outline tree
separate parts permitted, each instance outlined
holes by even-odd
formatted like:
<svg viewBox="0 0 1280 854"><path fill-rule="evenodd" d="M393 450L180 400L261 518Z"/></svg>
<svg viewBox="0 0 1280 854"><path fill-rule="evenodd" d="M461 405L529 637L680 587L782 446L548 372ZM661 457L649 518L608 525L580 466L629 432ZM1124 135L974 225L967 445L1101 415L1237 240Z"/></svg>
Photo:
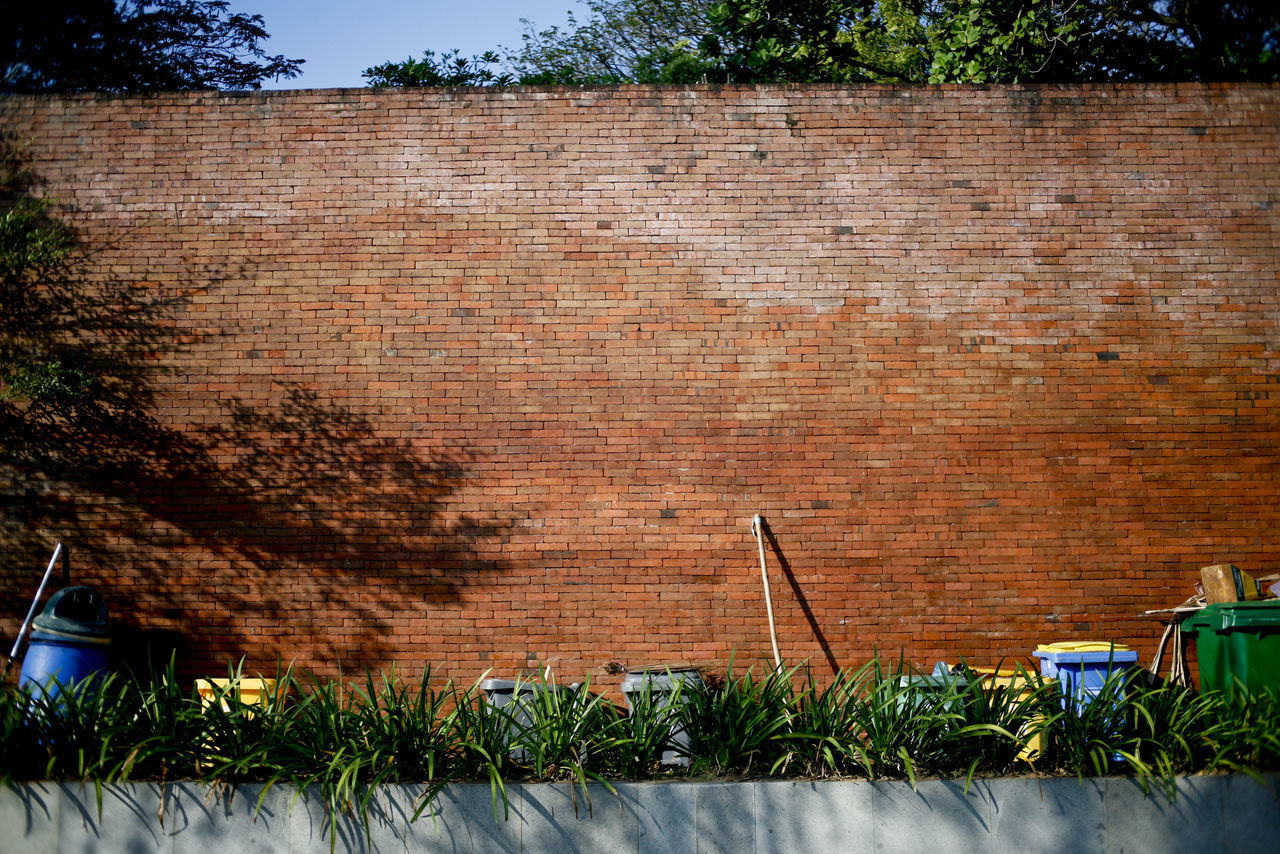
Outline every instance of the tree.
<svg viewBox="0 0 1280 854"><path fill-rule="evenodd" d="M570 15L567 27L538 30L529 22L522 49L504 54L509 73L467 81L475 85L509 82L530 84L862 82L975 83L1213 80L1280 81L1280 8L1269 0L761 0L583 0L591 15L583 24Z"/></svg>
<svg viewBox="0 0 1280 854"><path fill-rule="evenodd" d="M1217 0L972 0L945 0L928 29L931 54L929 77L933 82L1048 82L1220 80L1280 81L1280 11L1272 3L1224 2Z"/></svg>
<svg viewBox="0 0 1280 854"><path fill-rule="evenodd" d="M1019 3L1002 3L989 0L954 0L945 5L929 29L928 40L930 57L929 78L930 82L1005 83L1067 80L1081 74L1080 38L1088 33L1083 14L1084 3L1065 4L1050 0L1025 0Z"/></svg>
<svg viewBox="0 0 1280 854"><path fill-rule="evenodd" d="M726 82L809 82L910 81L922 79L927 65L923 0L721 0L710 11L715 36L703 42L703 51L716 58L719 74Z"/></svg>
<svg viewBox="0 0 1280 854"><path fill-rule="evenodd" d="M500 62L500 58L496 52L490 51L468 58L461 57L457 50L447 51L437 58L434 51L426 50L421 60L408 59L402 62L389 62L364 70L363 75L370 86L377 88L390 87L459 86L507 85L515 81L509 73L494 70L493 66Z"/></svg>
<svg viewBox="0 0 1280 854"><path fill-rule="evenodd" d="M17 5L7 13L6 35L0 38L0 89L6 92L57 92L219 89L259 89L264 79L297 77L303 60L267 55L259 44L269 38L261 16L230 12L225 0L66 0L48 0Z"/></svg>
<svg viewBox="0 0 1280 854"><path fill-rule="evenodd" d="M582 23L570 12L566 27L539 28L523 18L526 29L520 49L504 48L463 59L456 49L439 55L427 50L422 59L387 63L365 70L364 77L373 86L489 85L594 85L632 82L683 83L702 81L714 64L700 51L700 42L712 32L707 12L714 0L582 0L591 15Z"/></svg>
<svg viewBox="0 0 1280 854"><path fill-rule="evenodd" d="M598 84L633 82L695 82L703 78L714 65L701 50L701 43L713 33L710 15L714 0L583 0L591 16L582 24L570 12L566 29L555 27L539 30L527 19L522 49L505 53L508 62L522 83Z"/></svg>
<svg viewBox="0 0 1280 854"><path fill-rule="evenodd" d="M1139 0L1125 3L1118 0L1087 0L1087 25L1094 27L1083 53L1081 79L1187 80L1224 81L1237 80L1280 81L1280 7L1271 0L1237 2L1218 0Z"/></svg>

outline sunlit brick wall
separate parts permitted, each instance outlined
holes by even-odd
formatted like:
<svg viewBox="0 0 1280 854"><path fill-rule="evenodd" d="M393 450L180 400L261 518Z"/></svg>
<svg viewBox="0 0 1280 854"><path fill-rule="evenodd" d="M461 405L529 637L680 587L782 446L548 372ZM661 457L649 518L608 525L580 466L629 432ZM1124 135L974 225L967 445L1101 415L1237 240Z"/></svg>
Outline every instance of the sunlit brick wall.
<svg viewBox="0 0 1280 854"><path fill-rule="evenodd" d="M121 626L178 632L188 674L247 654L253 667L289 659L327 674L393 666L413 674L427 663L465 680L551 666L562 678L616 685L607 664L759 662L770 649L752 515L763 514L771 535L767 555L782 655L826 671L880 653L910 661L1024 659L1038 642L1095 637L1131 643L1148 659L1161 625L1142 612L1183 602L1203 565L1229 561L1257 575L1276 571L1280 512L1280 89L1271 85L1074 88L661 88L283 92L1 100L0 121L80 234L79 284L101 310L95 341L142 417L104 427L105 437L3 470L4 636L11 639L55 538L71 543L77 579L103 586Z"/></svg>

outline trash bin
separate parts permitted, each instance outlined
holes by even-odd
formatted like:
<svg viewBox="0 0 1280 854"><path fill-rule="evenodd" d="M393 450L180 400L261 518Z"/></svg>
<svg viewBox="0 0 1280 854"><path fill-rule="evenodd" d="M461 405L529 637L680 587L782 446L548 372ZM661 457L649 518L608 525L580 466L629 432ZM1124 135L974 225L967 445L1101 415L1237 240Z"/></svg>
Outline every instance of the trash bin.
<svg viewBox="0 0 1280 854"><path fill-rule="evenodd" d="M633 714L635 709L633 698L648 692L654 709L665 709L672 717L667 743L661 753L659 762L663 765L687 767L690 763L690 741L687 731L678 724L678 711L686 704L685 693L688 687L702 684L702 679L698 670L692 669L681 669L652 668L627 672L621 687L627 702L629 713Z"/></svg>
<svg viewBox="0 0 1280 854"><path fill-rule="evenodd" d="M897 688L902 689L896 692L896 706L899 713L909 708L913 712L922 712L938 704L938 695L949 693L954 694L957 687L968 682L967 677L952 672L952 668L947 662L936 662L932 672L928 675L917 673L899 676ZM943 711L950 711L955 705L958 698L953 696L942 701L940 706Z"/></svg>
<svg viewBox="0 0 1280 854"><path fill-rule="evenodd" d="M40 615L33 620L33 628L19 678L19 687L30 686L52 697L62 688L107 671L110 630L107 607L103 597L93 588L82 586L63 588L51 597Z"/></svg>
<svg viewBox="0 0 1280 854"><path fill-rule="evenodd" d="M1056 679L1060 682L1064 708L1080 708L1091 703L1112 673L1125 671L1137 662L1137 653L1124 646L1106 641L1070 641L1041 645L1032 654L1040 659L1041 673L1047 679Z"/></svg>
<svg viewBox="0 0 1280 854"><path fill-rule="evenodd" d="M1040 684L1021 668L994 668L974 667L971 671L980 677L983 689L991 693L1001 691L1016 695L1019 702L1028 702L1035 696ZM1045 718L1037 713L1029 716L1018 732L1018 738L1025 739L1025 743L1018 753L1018 758L1028 762L1033 762L1041 755L1044 745L1043 727Z"/></svg>
<svg viewBox="0 0 1280 854"><path fill-rule="evenodd" d="M541 690L554 690L560 692L572 692L577 686L561 686L538 681L517 681L498 679L485 679L480 684L486 704L506 716L509 722L506 742L508 746L520 735L532 728L534 722L530 709L535 693ZM528 752L522 749L514 749L508 754L513 761L523 764L528 761Z"/></svg>
<svg viewBox="0 0 1280 854"><path fill-rule="evenodd" d="M1249 693L1269 691L1280 695L1280 600L1222 603L1209 605L1183 621L1182 632L1195 636L1202 690L1228 691L1239 687Z"/></svg>
<svg viewBox="0 0 1280 854"><path fill-rule="evenodd" d="M487 679L481 682L480 687L488 704L496 709L504 709L516 724L526 728L532 724L532 720L528 705L539 683L532 681L517 681L498 679Z"/></svg>

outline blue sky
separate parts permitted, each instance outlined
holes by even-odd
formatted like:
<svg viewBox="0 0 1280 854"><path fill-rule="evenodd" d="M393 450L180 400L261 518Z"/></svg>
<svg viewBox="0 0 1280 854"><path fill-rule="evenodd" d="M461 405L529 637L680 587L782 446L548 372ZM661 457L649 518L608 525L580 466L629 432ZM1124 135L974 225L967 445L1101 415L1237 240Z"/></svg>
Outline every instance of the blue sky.
<svg viewBox="0 0 1280 854"><path fill-rule="evenodd" d="M554 25L563 26L571 9L581 21L590 16L577 0L369 0L232 0L232 10L262 15L271 38L264 45L268 53L306 59L301 76L288 81L265 81L264 89L363 87L362 71L372 65L419 56L428 48L439 54L455 47L468 56L499 46L519 47L524 27L519 20L526 17L542 29Z"/></svg>

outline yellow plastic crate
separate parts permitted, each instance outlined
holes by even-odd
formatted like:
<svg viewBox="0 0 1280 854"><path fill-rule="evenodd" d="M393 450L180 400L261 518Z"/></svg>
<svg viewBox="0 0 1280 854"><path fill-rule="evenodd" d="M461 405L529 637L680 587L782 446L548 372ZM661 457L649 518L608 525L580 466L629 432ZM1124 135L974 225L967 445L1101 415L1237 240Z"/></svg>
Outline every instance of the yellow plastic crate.
<svg viewBox="0 0 1280 854"><path fill-rule="evenodd" d="M1020 697L1025 697L1035 691L1035 685L1028 677L1028 672L1014 669L1002 669L975 667L973 672L982 676L984 686L992 689L1001 688L1018 691ZM1039 757L1043 750L1043 734L1038 732L1030 738L1018 754L1018 758L1031 764ZM1037 724L1043 722L1043 717L1037 715L1028 721L1017 735L1021 737Z"/></svg>
<svg viewBox="0 0 1280 854"><path fill-rule="evenodd" d="M244 705L265 707L268 698L279 698L276 679L243 678L235 681L234 698ZM228 693L228 687L232 685L232 680L225 678L196 679L195 686L202 700L203 707L208 708L217 698L222 697L221 704L223 711L229 711L229 706L225 699Z"/></svg>

